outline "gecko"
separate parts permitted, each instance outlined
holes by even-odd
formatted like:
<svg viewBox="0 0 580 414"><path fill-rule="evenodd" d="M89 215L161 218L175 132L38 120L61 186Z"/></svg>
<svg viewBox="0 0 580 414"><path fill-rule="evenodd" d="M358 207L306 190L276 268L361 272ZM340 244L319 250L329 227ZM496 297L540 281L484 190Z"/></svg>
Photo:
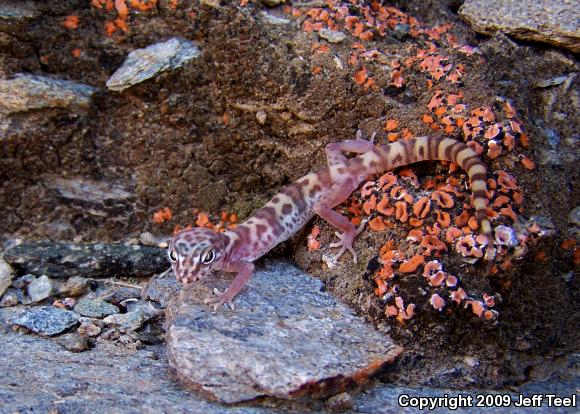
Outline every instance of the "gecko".
<svg viewBox="0 0 580 414"><path fill-rule="evenodd" d="M332 208L346 200L367 177L402 166L426 160L444 160L458 164L468 175L473 196L473 205L481 233L487 238L488 244L484 260L488 261L488 273L496 253L493 245L492 228L486 214L487 202L486 168L473 149L461 142L453 139L428 136L396 141L385 145L375 145L373 135L370 140L363 139L360 129L354 139L328 144L325 148L328 164L300 178L280 191L263 207L234 229L219 233L210 229L197 227L178 232L170 241L167 252L174 274L179 282L185 285L201 280L212 270L218 270L237 273L229 287L223 293L215 289L216 296L205 301L217 309L225 304L234 310L233 300L249 280L255 269L253 262L296 233L311 219L317 215L339 230L336 234L339 240L329 246L341 248L332 259L335 263L346 251L351 252L353 261L357 263L357 254L353 247L353 241L362 230L365 223L357 228L348 219ZM357 154L350 158L346 157L348 153Z"/></svg>

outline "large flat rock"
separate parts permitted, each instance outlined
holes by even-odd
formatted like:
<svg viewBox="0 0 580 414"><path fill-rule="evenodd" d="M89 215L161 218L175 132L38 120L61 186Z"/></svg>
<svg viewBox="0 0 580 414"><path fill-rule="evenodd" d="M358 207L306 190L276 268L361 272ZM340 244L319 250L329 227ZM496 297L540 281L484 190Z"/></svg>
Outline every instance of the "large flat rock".
<svg viewBox="0 0 580 414"><path fill-rule="evenodd" d="M273 262L256 272L248 285L235 300L235 311L224 308L215 311L203 302L213 287L225 288L230 281L216 278L182 290L167 310L168 319L167 344L169 360L181 380L211 398L226 403L233 403L265 396L290 399L306 396L322 398L341 392L350 386L363 384L374 374L393 361L402 351L389 337L377 331L324 291L322 283L285 262Z"/></svg>
<svg viewBox="0 0 580 414"><path fill-rule="evenodd" d="M566 0L466 0L459 11L460 16L467 20L474 30L480 33L491 34L499 31L519 39L543 42L557 46L567 48L576 53L580 52L580 8L578 2Z"/></svg>

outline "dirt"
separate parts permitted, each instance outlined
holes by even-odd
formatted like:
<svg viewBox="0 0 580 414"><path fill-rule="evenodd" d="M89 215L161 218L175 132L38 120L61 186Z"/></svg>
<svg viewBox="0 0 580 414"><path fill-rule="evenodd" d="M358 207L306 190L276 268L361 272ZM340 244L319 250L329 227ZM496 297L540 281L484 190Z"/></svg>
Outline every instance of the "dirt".
<svg viewBox="0 0 580 414"><path fill-rule="evenodd" d="M403 324L384 316L385 302L374 294L373 275L378 267L378 250L388 239L405 240L410 226L399 224L383 233L364 231L354 246L362 256L357 266L346 257L336 269L329 269L319 260L334 237L334 230L317 218L312 224L321 227L322 250L309 252L305 245L308 228L272 254L294 257L300 266L323 280L333 292L408 349L405 355L382 379L408 385L502 388L557 371L564 356L577 350L579 313L578 281L571 251L559 247L563 239L578 237L578 230L569 220L571 210L579 204L577 157L579 124L576 78L569 88L536 86L542 81L579 71L575 56L537 44L518 44L503 36L479 37L457 17L458 1L413 1L394 4L429 27L451 22L458 43L477 46L480 52L470 56L455 52L442 41L440 50L469 69L459 85L440 84L427 89L424 74L408 70L404 88L391 87L392 68L370 60L352 67L346 64L353 42L330 45L330 53L318 53L312 48L324 42L293 25L269 24L259 11L290 19L281 9L269 10L253 4L244 8L232 4L216 7L181 1L175 10L164 0L151 11L131 14L129 32L106 36L103 25L115 17L115 12L96 9L87 1L73 0L54 3L34 2L43 15L29 24L26 31L0 36L0 72L4 78L25 71L89 84L101 88L88 117L54 109L14 115L10 131L0 145L0 223L3 243L15 238L91 241L125 240L146 231L168 235L177 224L184 226L195 221L194 207L217 215L223 210L236 212L242 220L283 186L325 162L324 144L351 138L358 128L368 134L378 130L377 141L386 142L385 120L394 119L417 136L434 133L421 119L436 88L448 93L461 90L469 107L498 106L497 96L511 100L532 141L531 147L487 163L492 170L505 169L516 177L525 194L522 219L533 218L550 232L512 270L485 278L482 265L466 265L456 253L441 257L446 269L459 276L465 286L479 293L494 293L500 317L490 322L476 317L470 310L455 306L440 314L429 306L423 279L415 275L399 280L407 299L418 305L415 317ZM203 56L180 70L164 74L121 93L108 92L103 85L131 50L176 36L197 41ZM113 214L74 200L65 200L47 184L53 176L71 178L82 177L122 186L134 194L129 205ZM389 36L366 43L367 49L380 48L385 55L402 60L411 55L414 39ZM433 162L413 168L421 182L438 174L449 174L449 167ZM365 88L353 82L354 72L365 65L376 86ZM169 206L174 216L166 223L156 224L151 220L155 210ZM537 162L532 174L517 161L520 152ZM65 29L62 22L70 14L79 15L79 28ZM267 115L263 126L255 116L261 110ZM338 70L335 55L343 61L345 70ZM80 57L73 57L73 49L81 49Z"/></svg>

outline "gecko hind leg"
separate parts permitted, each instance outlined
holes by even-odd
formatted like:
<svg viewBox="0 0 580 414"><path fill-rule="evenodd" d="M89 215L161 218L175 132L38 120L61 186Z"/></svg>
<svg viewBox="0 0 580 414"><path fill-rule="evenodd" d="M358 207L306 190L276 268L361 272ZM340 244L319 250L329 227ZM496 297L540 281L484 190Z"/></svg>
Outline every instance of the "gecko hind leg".
<svg viewBox="0 0 580 414"><path fill-rule="evenodd" d="M358 130L354 140L349 140L328 144L325 148L326 156L327 154L328 165L332 165L343 162L347 160L345 153L350 152L358 154L363 154L374 149L374 141L376 133L373 133L370 140L362 139L362 131Z"/></svg>

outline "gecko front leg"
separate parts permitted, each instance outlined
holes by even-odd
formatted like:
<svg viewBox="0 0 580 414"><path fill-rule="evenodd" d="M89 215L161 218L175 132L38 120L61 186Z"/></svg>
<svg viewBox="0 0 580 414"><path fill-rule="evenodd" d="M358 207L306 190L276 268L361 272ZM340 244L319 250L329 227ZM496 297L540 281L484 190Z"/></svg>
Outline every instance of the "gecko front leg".
<svg viewBox="0 0 580 414"><path fill-rule="evenodd" d="M231 284L223 293L216 289L218 296L216 297L206 299L205 303L214 304L214 310L216 310L226 303L233 311L234 307L233 300L245 285L250 278L256 268L253 263L246 261L237 261L239 262L228 263L223 265L218 269L228 272L238 272Z"/></svg>

